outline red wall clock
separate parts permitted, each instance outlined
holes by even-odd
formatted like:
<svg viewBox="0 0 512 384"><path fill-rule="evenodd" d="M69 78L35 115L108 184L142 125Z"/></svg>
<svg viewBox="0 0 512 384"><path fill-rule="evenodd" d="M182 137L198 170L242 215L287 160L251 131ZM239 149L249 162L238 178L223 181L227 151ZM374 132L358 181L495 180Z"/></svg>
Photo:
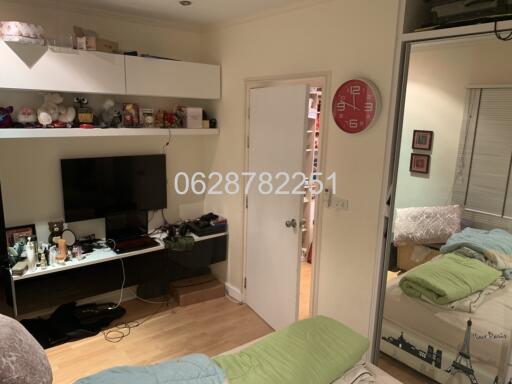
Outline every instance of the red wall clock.
<svg viewBox="0 0 512 384"><path fill-rule="evenodd" d="M334 97L332 105L332 111L334 119L339 128L348 133L352 134L359 133L369 128L377 118L380 108L380 99L378 90L374 84L369 81L360 79L354 79L346 82L339 87Z"/></svg>

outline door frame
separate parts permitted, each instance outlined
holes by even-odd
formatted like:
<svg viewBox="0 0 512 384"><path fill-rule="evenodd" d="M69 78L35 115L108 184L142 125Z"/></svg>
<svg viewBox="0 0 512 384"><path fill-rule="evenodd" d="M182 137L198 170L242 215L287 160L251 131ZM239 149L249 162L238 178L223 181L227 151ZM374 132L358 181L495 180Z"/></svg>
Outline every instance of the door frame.
<svg viewBox="0 0 512 384"><path fill-rule="evenodd" d="M322 98L325 100L330 100L331 71L311 73L249 78L245 79L245 108L244 117L245 121L244 138L244 172L248 172L250 167L248 145L250 134L250 93L252 89L267 87L297 84L306 84L309 86L317 86L322 88ZM314 220L315 223L313 233L314 254L315 256L312 263L312 278L310 302L310 312L311 316L316 315L318 306L319 263L321 246L321 226L323 213L324 199L324 193L321 193L318 197ZM245 302L246 289L247 261L248 211L246 200L246 196L243 196L243 237L242 241L243 253L242 280L241 292L242 302ZM328 125L326 122L328 115L326 115L325 101L323 102L321 111L320 120L320 134L319 138L320 142L320 163L319 172L325 173L326 145L328 133L327 132ZM297 307L296 319L298 319L299 311L300 283L300 267L297 272L298 278L296 293ZM242 184L245 191L245 178Z"/></svg>

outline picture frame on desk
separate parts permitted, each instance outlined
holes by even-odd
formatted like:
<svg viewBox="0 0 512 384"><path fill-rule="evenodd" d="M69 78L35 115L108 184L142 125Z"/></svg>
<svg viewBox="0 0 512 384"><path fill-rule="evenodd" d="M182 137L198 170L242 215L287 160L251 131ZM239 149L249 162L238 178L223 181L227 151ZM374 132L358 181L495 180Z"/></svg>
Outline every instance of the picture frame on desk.
<svg viewBox="0 0 512 384"><path fill-rule="evenodd" d="M36 235L36 229L35 224L27 224L29 225L18 226L14 227L6 228L5 233L8 247L12 247L18 242L22 239Z"/></svg>

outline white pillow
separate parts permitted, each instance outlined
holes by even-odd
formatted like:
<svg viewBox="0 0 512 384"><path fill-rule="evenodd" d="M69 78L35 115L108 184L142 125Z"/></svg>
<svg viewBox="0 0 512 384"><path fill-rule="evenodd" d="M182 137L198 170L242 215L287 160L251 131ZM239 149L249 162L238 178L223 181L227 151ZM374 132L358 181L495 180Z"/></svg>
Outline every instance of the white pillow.
<svg viewBox="0 0 512 384"><path fill-rule="evenodd" d="M398 209L395 220L394 235L394 241L395 245L411 245L432 244L445 243L451 235L461 230L461 222L462 210L459 205L453 205L449 206L413 208L415 207Z"/></svg>

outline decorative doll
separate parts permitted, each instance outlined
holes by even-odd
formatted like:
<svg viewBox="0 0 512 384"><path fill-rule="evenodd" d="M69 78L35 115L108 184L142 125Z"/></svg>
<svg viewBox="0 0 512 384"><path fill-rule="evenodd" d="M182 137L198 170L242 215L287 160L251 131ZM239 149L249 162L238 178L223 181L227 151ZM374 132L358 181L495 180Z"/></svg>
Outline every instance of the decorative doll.
<svg viewBox="0 0 512 384"><path fill-rule="evenodd" d="M123 106L123 123L124 127L129 128L133 128L138 127L140 126L139 117L140 117L139 112L139 108L138 104L132 103L124 103Z"/></svg>
<svg viewBox="0 0 512 384"><path fill-rule="evenodd" d="M17 120L20 125L24 127L29 128L35 127L37 120L37 115L35 111L31 108L27 107L22 107L19 111L17 116Z"/></svg>
<svg viewBox="0 0 512 384"><path fill-rule="evenodd" d="M5 108L0 107L0 128L5 128L10 127L14 124L13 123L11 115L13 112L13 107L9 106Z"/></svg>

